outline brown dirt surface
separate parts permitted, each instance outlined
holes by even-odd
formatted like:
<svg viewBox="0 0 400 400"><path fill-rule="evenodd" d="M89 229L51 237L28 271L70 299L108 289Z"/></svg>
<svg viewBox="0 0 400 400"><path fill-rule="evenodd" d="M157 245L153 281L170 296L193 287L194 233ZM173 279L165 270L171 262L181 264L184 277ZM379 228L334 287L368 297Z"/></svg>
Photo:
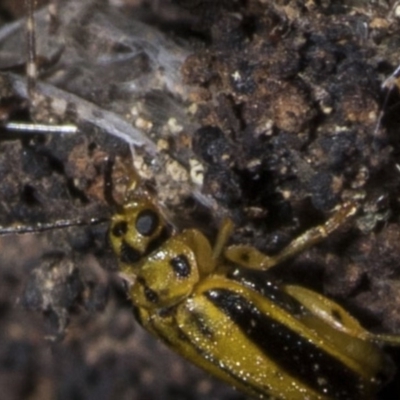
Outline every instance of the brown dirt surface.
<svg viewBox="0 0 400 400"><path fill-rule="evenodd" d="M121 6L126 21L105 0L81 2L74 0L61 2L60 26L54 34L41 26L37 33L40 67L39 101L30 111L23 89L23 64L26 57L23 29L0 38L0 122L32 120L49 123L74 123L80 128L77 135L14 133L0 125L0 227L28 227L32 234L0 236L0 398L15 399L241 399L245 398L178 358L138 327L106 237L108 220L116 208L109 198L122 202L131 158L130 145L137 144L134 163L144 185L154 194L164 212L179 229L188 226L203 230L212 238L222 217L229 216L237 226L231 242L250 244L267 253L275 253L302 232L327 220L333 208L349 200L358 204L358 215L321 243L272 271L280 281L299 283L334 298L374 332L400 333L400 264L398 260L400 232L400 140L400 81L393 73L400 64L400 5L393 1L344 0L340 1L190 0L128 1ZM0 5L0 34L22 14L22 1L8 1ZM386 399L400 398L399 378L377 398ZM61 220L75 221L78 226L48 230L43 227ZM398 351L387 350L400 366Z"/></svg>

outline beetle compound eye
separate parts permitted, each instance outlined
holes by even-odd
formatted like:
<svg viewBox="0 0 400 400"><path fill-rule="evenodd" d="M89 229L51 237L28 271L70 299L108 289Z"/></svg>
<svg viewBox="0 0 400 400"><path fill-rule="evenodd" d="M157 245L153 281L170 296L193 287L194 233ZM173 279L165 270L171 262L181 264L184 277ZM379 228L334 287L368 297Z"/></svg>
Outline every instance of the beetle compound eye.
<svg viewBox="0 0 400 400"><path fill-rule="evenodd" d="M149 209L147 209L140 212L137 217L135 225L136 228L139 233L144 236L149 236L153 235L159 224L159 218L158 214L154 211Z"/></svg>
<svg viewBox="0 0 400 400"><path fill-rule="evenodd" d="M125 221L121 221L119 222L118 222L113 226L112 231L113 236L118 237L118 238L124 236L127 232L127 222Z"/></svg>
<svg viewBox="0 0 400 400"><path fill-rule="evenodd" d="M174 271L179 278L185 278L189 276L191 272L191 266L189 261L187 257L183 254L177 256L170 260L170 264L172 267Z"/></svg>

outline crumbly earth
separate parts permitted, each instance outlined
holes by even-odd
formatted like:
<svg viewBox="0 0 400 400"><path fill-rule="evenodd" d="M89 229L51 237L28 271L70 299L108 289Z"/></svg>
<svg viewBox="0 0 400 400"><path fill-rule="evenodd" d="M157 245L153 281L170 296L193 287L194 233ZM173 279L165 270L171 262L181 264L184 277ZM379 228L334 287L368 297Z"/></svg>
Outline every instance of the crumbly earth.
<svg viewBox="0 0 400 400"><path fill-rule="evenodd" d="M121 28L126 35L122 45L114 39L114 10L103 4L103 13L91 21L87 13L53 39L46 29L38 33L38 42L50 41L51 46L41 48L41 80L62 90L60 97L46 97L47 89L39 89L41 100L31 114L40 121L78 124L79 135L42 135L10 132L0 127L0 226L28 226L33 232L45 224L62 220L75 221L79 226L0 238L0 386L5 399L241 399L245 398L184 362L140 330L135 320L106 237L107 221L123 198L131 161L129 145L114 134L117 129L112 119L108 130L91 120L87 111L82 112L84 100L96 105L94 116L99 119L112 114L127 121L154 144L155 152L144 146L136 149L134 164L143 182L178 229L189 225L204 230L212 239L223 216L229 216L237 226L231 242L251 244L267 253L277 252L303 231L325 221L333 208L349 200L358 203L358 214L326 240L273 271L277 279L303 284L338 300L372 331L400 333L399 237L400 143L398 138L400 94L396 79L388 79L400 64L400 6L393 1L277 1L145 0L125 2L124 14L143 20L156 34L126 65L124 57L139 42L129 28ZM16 91L13 79L22 75L22 59L0 46L0 121L30 120L26 98ZM21 14L22 2L10 1L0 5L1 27ZM379 399L399 398L400 390L395 384L381 392ZM160 66L150 43L162 46L169 58ZM63 113L53 110L55 100L70 99ZM70 13L61 18L61 26L67 26ZM102 36L90 28L100 25ZM397 352L388 351L399 365ZM179 67L167 69L175 61Z"/></svg>

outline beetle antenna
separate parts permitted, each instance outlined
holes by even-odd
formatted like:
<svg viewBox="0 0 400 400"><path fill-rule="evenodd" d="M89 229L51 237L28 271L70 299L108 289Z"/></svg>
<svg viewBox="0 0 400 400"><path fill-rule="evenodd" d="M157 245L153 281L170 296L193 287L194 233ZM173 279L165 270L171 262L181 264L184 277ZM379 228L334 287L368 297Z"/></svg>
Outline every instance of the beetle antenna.
<svg viewBox="0 0 400 400"><path fill-rule="evenodd" d="M24 234L42 232L50 230L61 229L72 227L80 226L95 225L110 221L109 218L101 217L103 218L91 218L90 220L82 219L70 220L66 219L66 220L63 219L47 223L39 223L27 225L23 224L15 224L8 227L0 226L0 236L3 236L17 234Z"/></svg>

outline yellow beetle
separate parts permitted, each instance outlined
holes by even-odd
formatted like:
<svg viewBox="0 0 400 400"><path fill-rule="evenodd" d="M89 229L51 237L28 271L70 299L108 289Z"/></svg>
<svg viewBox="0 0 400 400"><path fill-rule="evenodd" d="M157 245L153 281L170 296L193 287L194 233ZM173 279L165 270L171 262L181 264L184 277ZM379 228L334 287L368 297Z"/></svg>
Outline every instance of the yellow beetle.
<svg viewBox="0 0 400 400"><path fill-rule="evenodd" d="M193 363L255 398L299 400L358 399L372 399L378 388L391 377L393 370L392 362L381 350L376 342L399 343L399 338L386 335L373 335L366 330L338 304L321 295L303 287L292 285L278 285L271 280L265 270L283 261L328 235L357 210L352 204L343 206L323 225L307 231L275 257L269 257L248 246L225 246L233 224L228 220L222 225L214 249L202 233L192 228L175 234L152 201L143 193L133 197L112 219L109 236L112 246L118 257L122 273L131 284L130 296L140 322L145 328Z"/></svg>

